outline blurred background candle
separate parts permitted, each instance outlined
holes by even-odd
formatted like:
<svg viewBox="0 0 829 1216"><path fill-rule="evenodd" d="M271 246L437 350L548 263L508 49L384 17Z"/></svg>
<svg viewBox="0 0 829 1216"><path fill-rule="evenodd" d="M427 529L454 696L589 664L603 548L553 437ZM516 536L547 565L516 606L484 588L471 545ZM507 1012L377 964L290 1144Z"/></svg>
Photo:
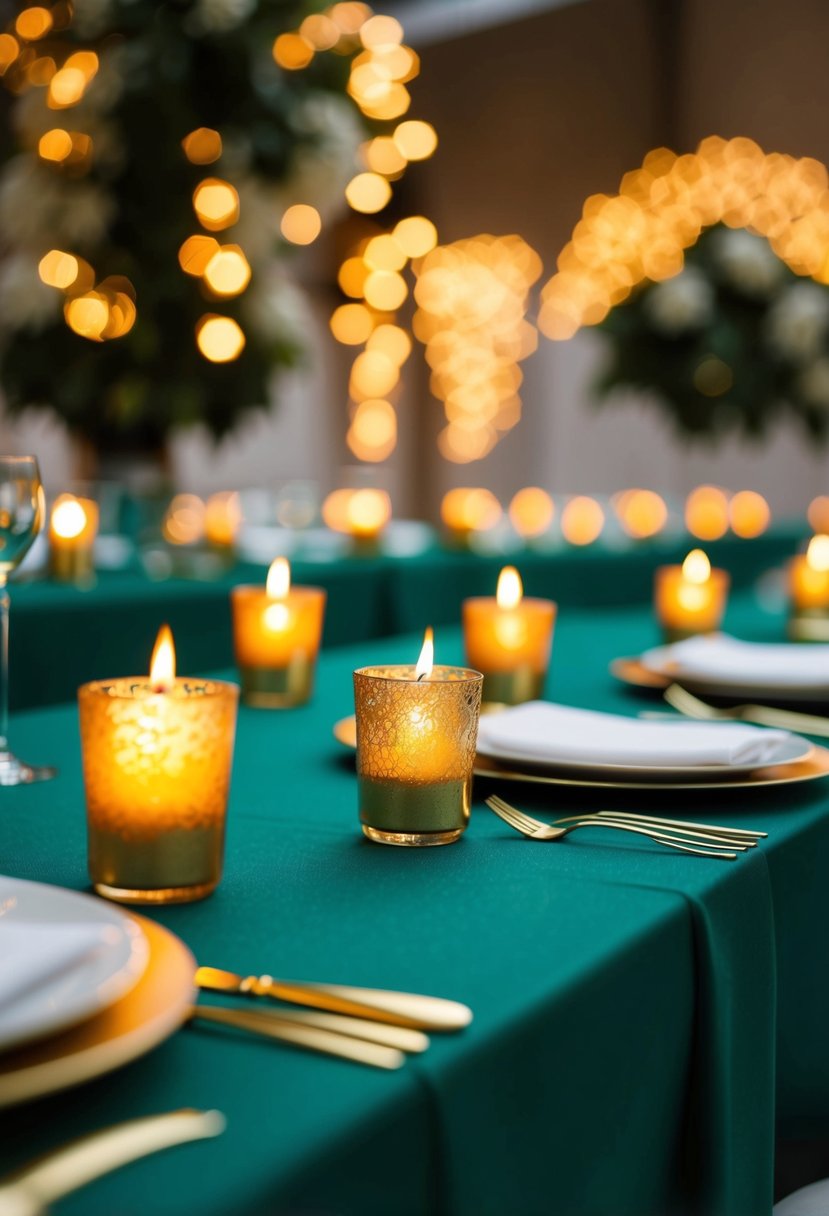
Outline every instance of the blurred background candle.
<svg viewBox="0 0 829 1216"><path fill-rule="evenodd" d="M467 664L484 674L483 701L515 704L539 697L542 692L550 658L556 606L551 600L524 598L520 576L515 568L508 566L500 572L495 597L478 597L465 600L463 604L463 625Z"/></svg>
<svg viewBox="0 0 829 1216"><path fill-rule="evenodd" d="M789 565L789 577L792 611L789 628L792 637L802 640L829 640L829 534L817 534L810 540L806 553L795 556Z"/></svg>
<svg viewBox="0 0 829 1216"><path fill-rule="evenodd" d="M374 487L352 488L343 487L330 493L321 506L324 523L334 531L351 536L354 552L370 554L377 550L382 533L391 519L392 511L390 497L386 491Z"/></svg>
<svg viewBox="0 0 829 1216"><path fill-rule="evenodd" d="M204 513L204 534L207 542L212 548L231 555L236 542L237 535L242 522L242 512L238 493L223 491L211 495L206 502Z"/></svg>
<svg viewBox="0 0 829 1216"><path fill-rule="evenodd" d="M231 593L235 655L241 678L243 700L253 706L275 708L294 706L306 702L312 694L315 666L321 638L327 592L319 587L291 586L290 565L285 557L277 557L270 567L265 587L248 585L235 587Z"/></svg>
<svg viewBox="0 0 829 1216"><path fill-rule="evenodd" d="M360 821L364 835L376 842L406 846L441 845L457 841L469 822L472 777L481 698L482 674L466 668L433 665L432 631L427 629L418 664L363 668L354 672Z"/></svg>
<svg viewBox="0 0 829 1216"><path fill-rule="evenodd" d="M445 530L447 541L455 548L467 548L474 535L492 530L499 522L503 513L501 505L493 493L485 488L457 487L447 492L442 499L441 508L441 517Z"/></svg>
<svg viewBox="0 0 829 1216"><path fill-rule="evenodd" d="M79 689L80 730L87 807L89 872L96 892L118 902L142 904L187 902L204 897L216 887L221 877L227 796L229 788L239 687L220 681L176 677L172 635L166 625L160 630L152 658L149 678L140 676L87 683Z"/></svg>
<svg viewBox="0 0 829 1216"><path fill-rule="evenodd" d="M660 567L656 572L655 583L656 614L668 642L702 633L713 632L720 628L725 609L730 579L726 571L711 568L708 558L702 550L696 549L690 552L681 566Z"/></svg>
<svg viewBox="0 0 829 1216"><path fill-rule="evenodd" d="M69 494L61 494L54 502L50 516L49 531L50 571L52 577L58 581L79 582L90 581L94 575L93 549L99 522L99 511L97 503L87 498L79 498Z"/></svg>

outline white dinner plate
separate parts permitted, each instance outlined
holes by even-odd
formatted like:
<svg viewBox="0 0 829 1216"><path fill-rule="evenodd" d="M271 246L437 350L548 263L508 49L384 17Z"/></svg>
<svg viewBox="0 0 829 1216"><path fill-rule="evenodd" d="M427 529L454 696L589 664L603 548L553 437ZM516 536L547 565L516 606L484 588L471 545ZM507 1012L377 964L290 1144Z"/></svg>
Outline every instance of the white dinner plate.
<svg viewBox="0 0 829 1216"><path fill-rule="evenodd" d="M106 939L84 959L6 1005L0 1005L0 1051L62 1031L101 1011L127 994L139 980L145 969L149 955L147 940L140 926L122 910L95 897L70 890L0 875L0 921L8 923L35 923L40 926L84 925L108 929Z"/></svg>

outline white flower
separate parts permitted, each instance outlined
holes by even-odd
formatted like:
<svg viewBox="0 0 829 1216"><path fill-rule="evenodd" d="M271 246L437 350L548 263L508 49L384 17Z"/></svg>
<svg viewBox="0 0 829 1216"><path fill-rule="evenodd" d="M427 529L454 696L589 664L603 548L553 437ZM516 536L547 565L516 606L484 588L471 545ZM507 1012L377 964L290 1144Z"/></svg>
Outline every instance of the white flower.
<svg viewBox="0 0 829 1216"><path fill-rule="evenodd" d="M31 250L39 255L53 247L73 250L96 244L102 239L113 216L114 206L110 197L95 184L84 180L66 182L27 155L21 155L7 162L0 175L0 229L11 244Z"/></svg>
<svg viewBox="0 0 829 1216"><path fill-rule="evenodd" d="M297 133L313 136L313 142L299 150L294 157L288 181L281 187L284 208L295 203L306 203L315 207L325 219L335 214L345 206L343 190L355 172L358 147L365 134L352 103L332 93L313 92L300 103L292 116L292 123Z"/></svg>
<svg viewBox="0 0 829 1216"><path fill-rule="evenodd" d="M703 273L694 267L688 266L681 272L672 278L654 285L647 290L644 302L644 311L655 329L669 336L674 336L703 327L712 317L714 295L712 287Z"/></svg>
<svg viewBox="0 0 829 1216"><path fill-rule="evenodd" d="M272 260L268 265L258 270L243 298L242 312L250 328L267 341L278 341L303 347L314 324L310 305L306 296L293 280L289 278L277 262Z"/></svg>
<svg viewBox="0 0 829 1216"><path fill-rule="evenodd" d="M810 404L829 410L829 358L823 356L807 367L801 374L798 381L798 385L803 398Z"/></svg>
<svg viewBox="0 0 829 1216"><path fill-rule="evenodd" d="M813 282L805 281L791 286L784 291L770 308L767 320L767 332L770 345L783 357L795 363L804 363L813 359L822 352L829 328L829 290Z"/></svg>
<svg viewBox="0 0 829 1216"><path fill-rule="evenodd" d="M239 27L256 9L257 0L197 0L191 23L194 29L200 32L220 33Z"/></svg>
<svg viewBox="0 0 829 1216"><path fill-rule="evenodd" d="M751 298L765 298L771 295L782 279L784 268L779 258L775 255L766 239L743 230L733 230L725 228L712 237L712 249L724 272L724 277L735 288Z"/></svg>
<svg viewBox="0 0 829 1216"><path fill-rule="evenodd" d="M0 330L6 331L20 329L42 329L60 313L63 299L62 293L45 285L39 277L37 258L23 253L16 253L5 258L0 265Z"/></svg>

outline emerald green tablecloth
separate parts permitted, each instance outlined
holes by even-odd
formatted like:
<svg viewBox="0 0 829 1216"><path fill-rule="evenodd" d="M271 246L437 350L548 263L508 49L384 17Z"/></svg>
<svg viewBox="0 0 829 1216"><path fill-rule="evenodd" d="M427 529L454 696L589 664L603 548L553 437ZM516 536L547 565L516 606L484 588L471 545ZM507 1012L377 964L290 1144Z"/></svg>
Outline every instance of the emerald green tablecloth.
<svg viewBox="0 0 829 1216"><path fill-rule="evenodd" d="M213 581L174 579L153 582L137 568L119 573L100 572L95 586L83 590L46 581L16 583L12 589L11 648L11 705L18 709L34 707L72 698L80 682L145 670L159 624L166 620L173 627L182 670L216 669L232 662L229 591L238 582L264 582L265 567L241 564ZM692 542L684 535L614 550L601 543L583 549L565 548L543 553L530 550L506 557L444 552L437 548L413 557L342 558L332 562L294 560L294 581L324 586L329 594L323 645L331 646L458 621L462 599L469 595L493 594L499 569L507 560L518 563L528 594L552 596L563 607L631 604L651 600L654 568L663 563L681 561ZM801 525L780 525L766 535L750 542L732 537L706 545L712 561L730 571L734 587L742 587L792 554L802 536Z"/></svg>
<svg viewBox="0 0 829 1216"><path fill-rule="evenodd" d="M829 861L829 788L824 784L722 795L635 795L637 807L767 829L769 840L733 864L686 857L596 831L546 848L521 840L480 806L488 787L479 785L471 827L459 845L437 850L396 850L370 845L358 836L352 759L330 739L331 724L351 708L350 671L366 661L410 661L420 641L415 635L328 651L322 658L316 702L287 714L241 711L229 824L226 878L210 901L153 913L186 940L201 961L235 969L436 992L469 1002L477 1016L467 1034L442 1040L398 1074L381 1074L208 1030L185 1029L145 1060L81 1090L10 1112L0 1120L0 1160L5 1168L85 1128L132 1115L187 1104L219 1107L231 1118L225 1138L135 1166L62 1206L66 1213L146 1212L159 1213L322 1213L603 1216L759 1216L770 1211L775 1116L774 1037L777 1026L777 1115L784 1134L807 1134L829 1125L829 989L820 960L829 922L829 893L822 876ZM83 889L85 883L83 806L74 708L60 707L16 716L13 741L28 760L58 762L62 776L50 785L0 792L0 856L6 873ZM607 675L607 661L655 640L647 610L561 611L548 693L568 703L636 712L642 702ZM736 597L728 624L746 636L778 637L782 622ZM582 802L557 790L509 786L506 794L529 808L566 810ZM460 636L443 629L438 635L438 661L460 657Z"/></svg>

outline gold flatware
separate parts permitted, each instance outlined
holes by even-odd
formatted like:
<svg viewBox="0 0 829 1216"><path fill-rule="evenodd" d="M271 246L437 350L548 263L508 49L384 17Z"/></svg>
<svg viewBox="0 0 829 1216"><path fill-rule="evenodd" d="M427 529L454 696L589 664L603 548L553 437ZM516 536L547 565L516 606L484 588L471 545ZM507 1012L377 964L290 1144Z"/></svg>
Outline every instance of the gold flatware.
<svg viewBox="0 0 829 1216"><path fill-rule="evenodd" d="M446 999L417 994L339 985L277 979L269 975L243 977L227 970L209 967L199 967L195 978L197 986L203 989L252 996L261 996L322 1010L419 1030L445 1032L463 1029L472 1021L472 1012L466 1005Z"/></svg>
<svg viewBox="0 0 829 1216"><path fill-rule="evenodd" d="M726 846L712 843L703 848L697 843L682 843L683 838L675 834L665 834L639 825L608 818L601 818L597 816L586 816L562 826L546 823L525 814L495 795L486 800L486 805L512 828L528 838L545 842L561 840L572 831L588 827L610 828L640 835L664 846L686 853L726 860L735 860L738 852L745 851L748 846L744 844L732 844L728 846L731 851L726 851Z"/></svg>
<svg viewBox="0 0 829 1216"><path fill-rule="evenodd" d="M198 1005L191 1008L190 1018L212 1022L269 1038L308 1050L341 1058L374 1067L391 1070L400 1068L405 1063L405 1055L399 1049L369 1042L331 1030L297 1023L272 1012L232 1009L223 1007Z"/></svg>
<svg viewBox="0 0 829 1216"><path fill-rule="evenodd" d="M721 838L726 837L745 844L755 844L757 840L767 838L768 833L756 830L726 827L670 818L663 818L623 811L600 811L595 813L599 817L630 820L646 825L650 824L660 828L671 828L705 836L710 835Z"/></svg>
<svg viewBox="0 0 829 1216"><path fill-rule="evenodd" d="M829 737L829 718L821 716L749 703L723 708L717 708L698 698L677 684L671 684L664 692L664 699L683 715L702 720L731 720L742 721L786 729L807 734Z"/></svg>
<svg viewBox="0 0 829 1216"><path fill-rule="evenodd" d="M16 1172L0 1183L0 1212L5 1216L41 1216L56 1201L102 1176L135 1160L173 1146L220 1135L225 1127L225 1118L219 1111L181 1110L135 1119L87 1135L48 1154L35 1163Z"/></svg>
<svg viewBox="0 0 829 1216"><path fill-rule="evenodd" d="M275 1010L255 1010L257 1017L330 1031L357 1039L393 1048L408 1054L420 1054L429 1048L430 1041L427 1035L420 1030L343 1015L290 1008ZM200 1010L206 1006L197 1006Z"/></svg>

